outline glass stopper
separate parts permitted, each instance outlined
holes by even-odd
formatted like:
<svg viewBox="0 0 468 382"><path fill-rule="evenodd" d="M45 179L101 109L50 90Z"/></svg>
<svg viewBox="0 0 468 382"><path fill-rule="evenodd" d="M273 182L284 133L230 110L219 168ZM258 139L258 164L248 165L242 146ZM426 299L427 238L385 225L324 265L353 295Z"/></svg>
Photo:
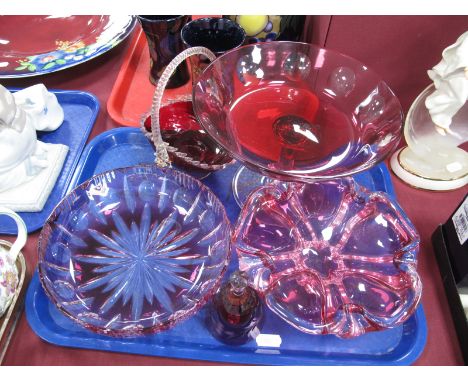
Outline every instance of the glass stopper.
<svg viewBox="0 0 468 382"><path fill-rule="evenodd" d="M232 288L232 292L236 295L242 295L247 287L248 284L246 279L242 272L238 271L235 271L230 277L229 282Z"/></svg>

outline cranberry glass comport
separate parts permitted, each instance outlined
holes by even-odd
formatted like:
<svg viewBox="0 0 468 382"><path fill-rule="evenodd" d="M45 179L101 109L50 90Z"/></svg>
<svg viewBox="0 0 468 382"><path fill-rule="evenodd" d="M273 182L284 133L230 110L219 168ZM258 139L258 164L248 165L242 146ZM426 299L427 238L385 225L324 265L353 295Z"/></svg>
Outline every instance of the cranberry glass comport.
<svg viewBox="0 0 468 382"><path fill-rule="evenodd" d="M392 152L400 140L403 114L400 103L388 85L375 73L358 61L342 54L305 43L283 42L270 42L245 46L228 52L211 64L200 77L193 90L194 111L203 128L223 147L238 160L255 170L277 179L293 181L306 181L346 176L371 168Z"/></svg>

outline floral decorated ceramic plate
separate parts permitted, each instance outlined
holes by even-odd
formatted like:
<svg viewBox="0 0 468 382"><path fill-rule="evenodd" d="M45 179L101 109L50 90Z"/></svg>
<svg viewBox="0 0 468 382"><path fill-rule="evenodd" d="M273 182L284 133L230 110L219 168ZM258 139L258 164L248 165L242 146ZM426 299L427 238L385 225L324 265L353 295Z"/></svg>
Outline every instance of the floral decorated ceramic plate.
<svg viewBox="0 0 468 382"><path fill-rule="evenodd" d="M135 25L136 20L134 16L82 16L0 16L0 78L14 78L40 75L64 69L89 60L111 49L127 37Z"/></svg>

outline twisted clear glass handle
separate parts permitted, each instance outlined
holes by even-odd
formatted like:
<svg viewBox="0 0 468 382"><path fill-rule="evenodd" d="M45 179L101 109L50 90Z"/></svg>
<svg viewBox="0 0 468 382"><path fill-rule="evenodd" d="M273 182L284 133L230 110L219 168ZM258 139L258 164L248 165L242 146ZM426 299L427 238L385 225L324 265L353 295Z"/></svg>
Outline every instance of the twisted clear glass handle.
<svg viewBox="0 0 468 382"><path fill-rule="evenodd" d="M216 57L214 53L208 49L203 47L191 47L178 54L166 67L159 80L152 100L151 115L151 127L153 142L156 148L155 157L155 163L161 167L166 167L170 165L170 162L167 149L168 143L163 141L160 129L159 111L161 106L163 94L166 86L171 76L176 69L178 65L191 56L199 54L202 54L207 57L210 61L214 61Z"/></svg>

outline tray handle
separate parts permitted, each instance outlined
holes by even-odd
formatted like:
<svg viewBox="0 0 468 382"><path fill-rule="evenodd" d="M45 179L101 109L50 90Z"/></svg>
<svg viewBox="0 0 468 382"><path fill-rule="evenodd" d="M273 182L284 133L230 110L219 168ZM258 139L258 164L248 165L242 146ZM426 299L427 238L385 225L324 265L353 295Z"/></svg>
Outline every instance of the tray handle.
<svg viewBox="0 0 468 382"><path fill-rule="evenodd" d="M166 67L159 80L152 100L151 113L151 132L154 144L156 148L155 155L155 163L161 167L166 167L170 166L170 161L168 153L168 149L169 144L162 139L160 128L159 110L161 106L163 94L167 84L171 76L176 69L178 65L191 56L201 54L207 57L212 63L216 58L215 54L208 49L203 47L191 47L178 54Z"/></svg>

